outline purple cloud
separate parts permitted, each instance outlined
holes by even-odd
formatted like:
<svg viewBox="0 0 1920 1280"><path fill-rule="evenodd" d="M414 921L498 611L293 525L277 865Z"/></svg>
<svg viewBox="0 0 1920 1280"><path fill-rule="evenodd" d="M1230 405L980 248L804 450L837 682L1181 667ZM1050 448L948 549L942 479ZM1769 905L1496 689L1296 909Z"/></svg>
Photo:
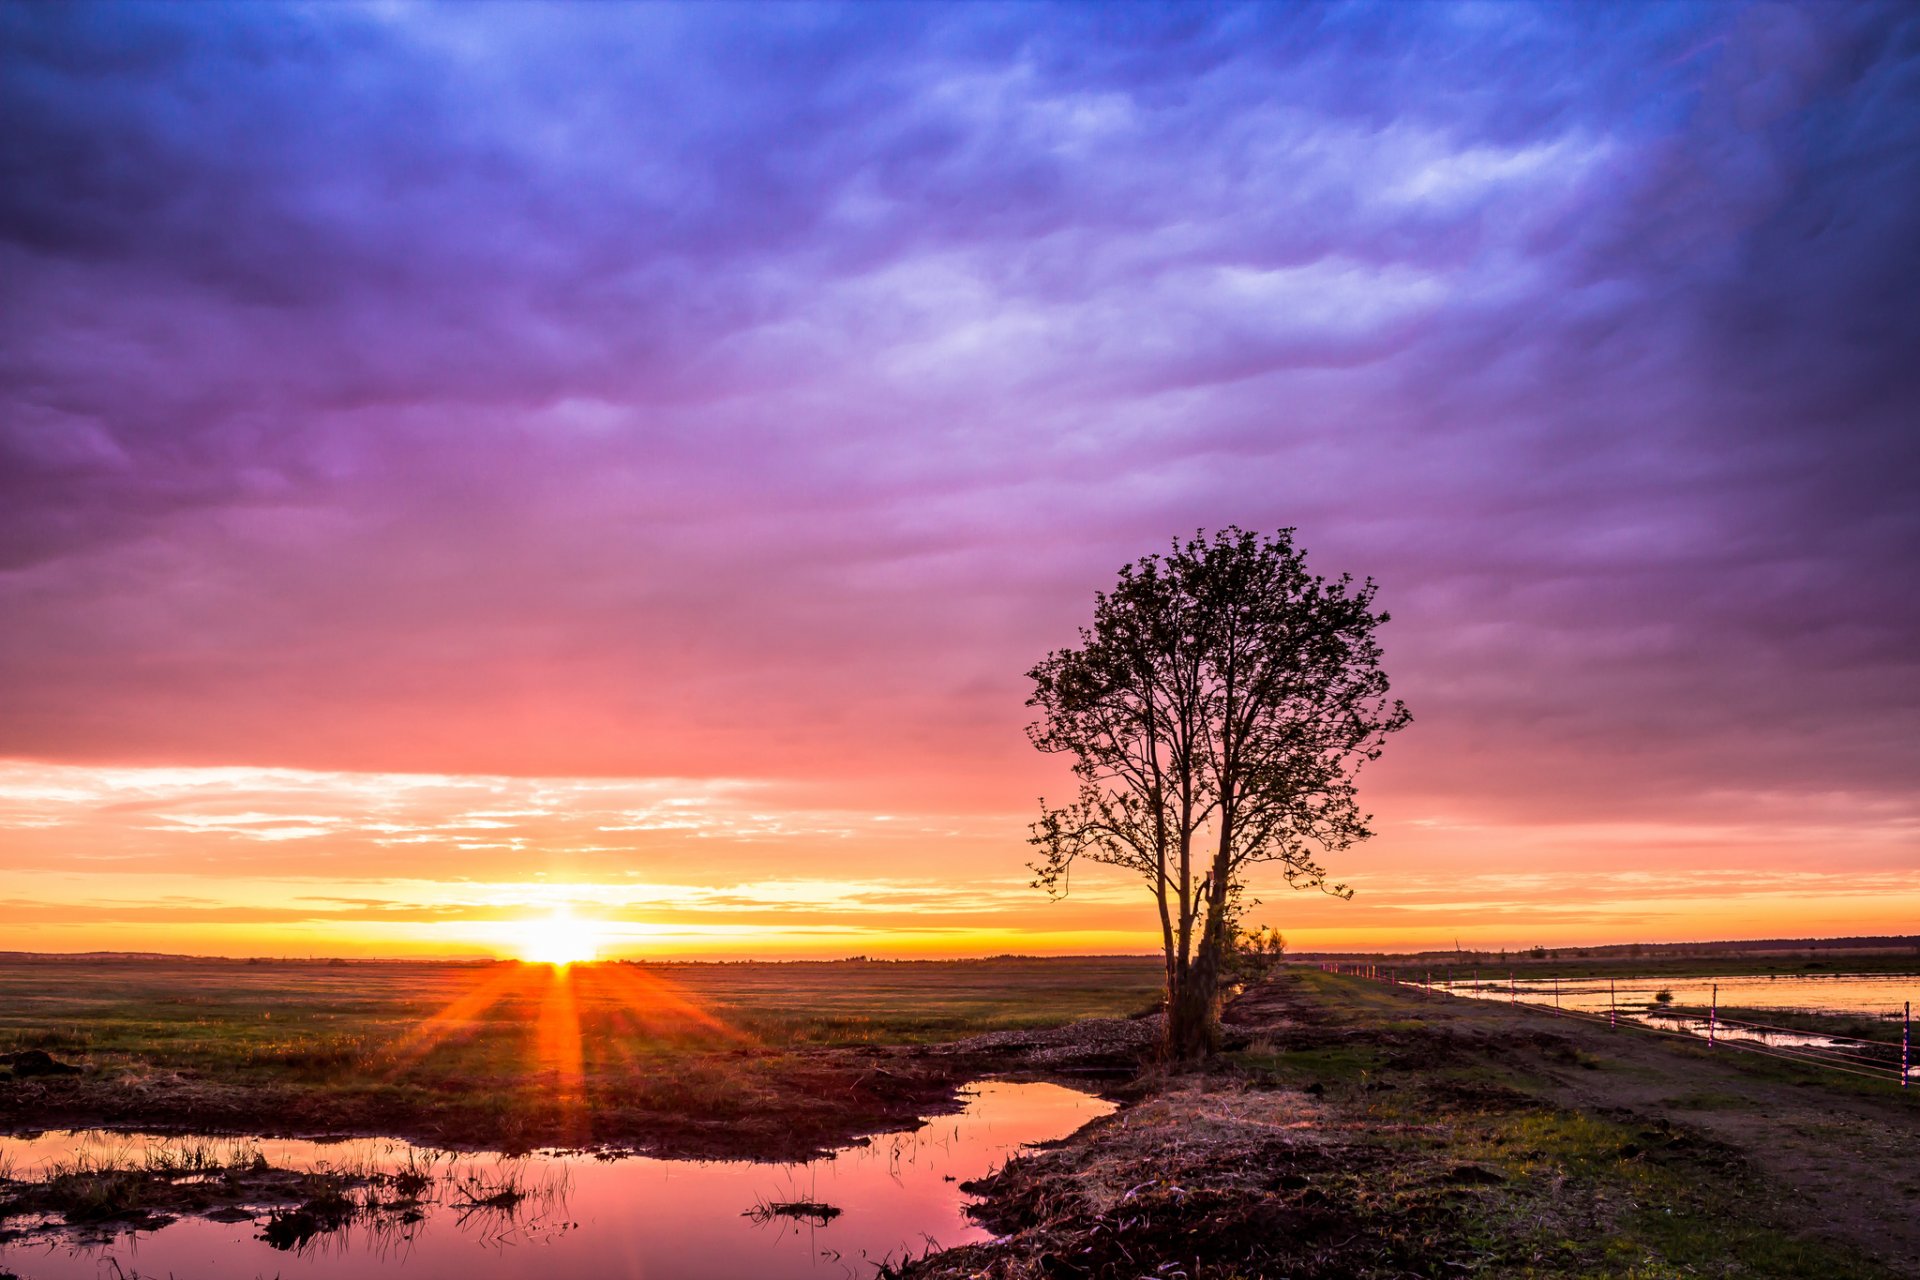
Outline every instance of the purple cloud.
<svg viewBox="0 0 1920 1280"><path fill-rule="evenodd" d="M1295 524L1323 567L1375 574L1394 613L1390 664L1420 720L1378 775L1389 815L1455 809L1519 820L1713 817L1753 796L1853 794L1912 816L1920 613L1906 584L1919 557L1920 23L1906 7L1099 9L715 7L282 8L9 6L0 220L0 755L45 759L554 774L752 777L820 785L824 803L1009 808L1048 776L1020 739L1023 666L1065 638L1117 565L1194 526Z"/></svg>

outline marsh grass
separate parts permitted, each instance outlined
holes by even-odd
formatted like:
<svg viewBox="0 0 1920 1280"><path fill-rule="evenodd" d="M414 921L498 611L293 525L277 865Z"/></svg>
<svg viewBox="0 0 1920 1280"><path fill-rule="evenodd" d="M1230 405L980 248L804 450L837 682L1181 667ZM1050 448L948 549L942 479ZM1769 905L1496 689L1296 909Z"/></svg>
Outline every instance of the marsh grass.
<svg viewBox="0 0 1920 1280"><path fill-rule="evenodd" d="M532 1198L550 1199L566 1193L567 1175L564 1166L543 1166L537 1170L524 1160L469 1165L450 1171L446 1178L450 1187L449 1202L460 1209L511 1209Z"/></svg>
<svg viewBox="0 0 1920 1280"><path fill-rule="evenodd" d="M158 1226L181 1212L248 1217L254 1206L268 1206L259 1220L259 1238L277 1249L297 1251L354 1225L380 1234L419 1220L435 1205L450 1210L461 1225L475 1224L485 1238L498 1241L523 1224L530 1214L548 1214L564 1208L571 1182L564 1165L533 1166L527 1160L457 1155L401 1144L384 1147L359 1145L301 1168L274 1168L252 1142L201 1138L140 1141L110 1137L83 1143L68 1156L51 1160L24 1175L10 1166L0 1180L0 1219L28 1217L46 1220L32 1231L57 1231L61 1225L92 1230Z"/></svg>
<svg viewBox="0 0 1920 1280"><path fill-rule="evenodd" d="M199 1138L140 1143L125 1138L108 1138L82 1145L68 1157L52 1160L32 1172L17 1169L10 1160L0 1179L6 1189L0 1200L0 1215L30 1211L59 1213L71 1224L134 1218L203 1197L194 1185L265 1171L264 1163L252 1143Z"/></svg>

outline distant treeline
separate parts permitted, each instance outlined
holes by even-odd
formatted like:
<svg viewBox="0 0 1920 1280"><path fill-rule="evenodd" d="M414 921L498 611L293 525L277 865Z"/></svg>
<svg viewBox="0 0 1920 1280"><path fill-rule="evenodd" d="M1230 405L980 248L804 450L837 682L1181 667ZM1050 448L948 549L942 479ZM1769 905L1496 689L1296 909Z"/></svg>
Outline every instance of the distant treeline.
<svg viewBox="0 0 1920 1280"><path fill-rule="evenodd" d="M1634 959L1664 957L1696 958L1701 957L1771 955L1816 955L1834 952L1877 953L1920 952L1920 934L1809 939L1776 939L1654 943L1635 943L1577 947L1536 947L1492 950L1455 948L1412 952L1295 952L1292 958L1304 961L1372 961L1385 960L1472 963L1581 959Z"/></svg>

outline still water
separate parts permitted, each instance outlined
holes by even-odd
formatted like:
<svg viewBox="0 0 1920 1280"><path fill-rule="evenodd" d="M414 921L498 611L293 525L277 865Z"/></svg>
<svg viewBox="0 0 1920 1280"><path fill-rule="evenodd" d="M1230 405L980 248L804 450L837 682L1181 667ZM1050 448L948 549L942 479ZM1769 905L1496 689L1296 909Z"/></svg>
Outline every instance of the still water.
<svg viewBox="0 0 1920 1280"><path fill-rule="evenodd" d="M802 1166L683 1161L551 1152L520 1158L448 1155L386 1139L324 1143L268 1139L251 1140L268 1162L281 1168L387 1169L432 1162L437 1190L423 1198L419 1221L363 1220L285 1251L258 1238L267 1214L234 1223L184 1217L162 1228L91 1243L40 1238L0 1245L0 1268L27 1280L98 1280L102 1277L327 1278L403 1275L410 1280L507 1280L514 1277L616 1276L636 1280L872 1277L880 1260L987 1238L966 1216L958 1183L987 1174L1027 1145L1061 1138L1114 1107L1077 1091L1050 1084L989 1081L972 1086L963 1111ZM23 1179L54 1161L109 1144L137 1160L144 1136L67 1133L0 1139L0 1167ZM463 1207L453 1189L464 1179L481 1186L505 1173L530 1192L511 1212ZM842 1211L824 1224L751 1214L757 1206L790 1201L822 1202Z"/></svg>
<svg viewBox="0 0 1920 1280"><path fill-rule="evenodd" d="M1813 1013L1883 1020L1897 1029L1910 1003L1920 1002L1920 976L1909 974L1795 974L1775 976L1582 978L1558 981L1534 979L1510 980L1506 971L1479 970L1462 967L1432 975L1435 989L1466 997L1516 1001L1603 1015L1610 1012L1666 1029L1708 1035L1707 1018L1673 1014L1668 1006L1705 1010L1717 999L1719 1009L1759 1010L1740 1016L1764 1025L1767 1010ZM1860 1065L1883 1064L1897 1072L1897 1048L1863 1051L1855 1041L1779 1028L1720 1024L1713 1029L1717 1039L1754 1041L1778 1047L1866 1053ZM1669 993L1668 1002L1657 999L1661 992Z"/></svg>

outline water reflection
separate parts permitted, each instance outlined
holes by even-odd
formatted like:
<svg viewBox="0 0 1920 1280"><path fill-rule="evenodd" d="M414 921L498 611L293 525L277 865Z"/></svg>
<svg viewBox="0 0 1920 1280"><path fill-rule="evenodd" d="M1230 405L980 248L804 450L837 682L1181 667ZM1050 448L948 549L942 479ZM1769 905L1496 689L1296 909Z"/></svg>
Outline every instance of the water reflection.
<svg viewBox="0 0 1920 1280"><path fill-rule="evenodd" d="M963 1112L799 1166L620 1158L585 1153L541 1153L518 1160L454 1155L386 1140L327 1143L258 1139L259 1154L272 1166L338 1174L378 1173L383 1180L350 1188L349 1197L372 1197L379 1208L368 1212L360 1200L337 1228L275 1243L261 1238L273 1218L267 1205L254 1205L242 1222L184 1218L154 1231L122 1232L104 1240L24 1239L0 1245L0 1267L28 1280L95 1280L104 1275L343 1278L404 1272L409 1277L478 1280L579 1275L679 1278L872 1276L877 1261L986 1237L965 1215L958 1184L990 1172L1025 1145L1062 1138L1113 1106L1068 1088L1038 1083L983 1082L974 1087ZM25 1178L103 1138L66 1133L0 1140L0 1168L10 1159L14 1178ZM841 1211L832 1216L751 1215L756 1206L828 1205ZM393 1178L407 1168L432 1170L431 1189L409 1198Z"/></svg>
<svg viewBox="0 0 1920 1280"><path fill-rule="evenodd" d="M1833 1057L1837 1064L1898 1072L1899 1054L1897 1035L1908 1003L1920 998L1920 976L1905 974L1799 974L1696 977L1525 979L1486 969L1468 973L1435 974L1434 989L1465 997L1520 1002L1604 1016L1611 1014L1665 1030L1724 1040L1743 1041L1778 1049L1819 1051ZM1839 1016L1885 1023L1893 1039L1874 1045L1849 1037L1721 1018L1711 1020L1700 1012L1715 1004L1721 1010L1756 1010ZM1920 1065L1910 1073L1920 1078Z"/></svg>

